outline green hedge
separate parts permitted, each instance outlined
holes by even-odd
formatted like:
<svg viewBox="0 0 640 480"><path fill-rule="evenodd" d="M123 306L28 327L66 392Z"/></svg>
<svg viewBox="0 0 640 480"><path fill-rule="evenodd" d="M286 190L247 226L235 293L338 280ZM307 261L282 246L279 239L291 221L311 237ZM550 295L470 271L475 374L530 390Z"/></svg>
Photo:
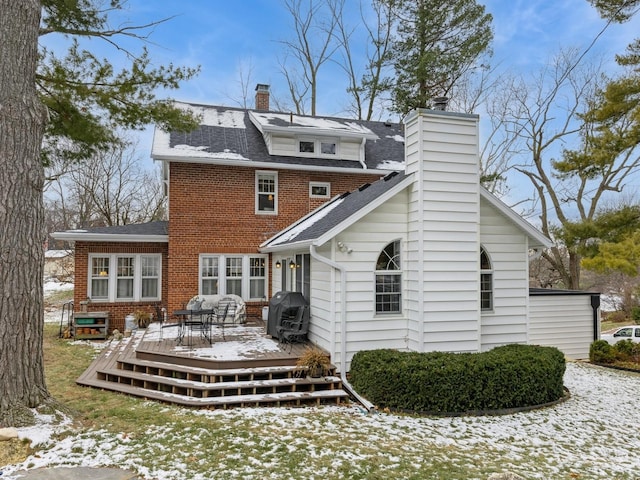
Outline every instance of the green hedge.
<svg viewBox="0 0 640 480"><path fill-rule="evenodd" d="M604 340L595 340L590 346L589 358L592 363L599 364L613 364L617 362L629 362L640 363L640 343L633 342L629 339L619 340L613 347Z"/></svg>
<svg viewBox="0 0 640 480"><path fill-rule="evenodd" d="M352 359L350 374L352 386L367 399L382 408L438 413L458 413L516 408L543 404L563 398L563 377L565 369L564 355L557 348L522 345L506 345L484 353L402 352L394 350L359 351Z"/></svg>

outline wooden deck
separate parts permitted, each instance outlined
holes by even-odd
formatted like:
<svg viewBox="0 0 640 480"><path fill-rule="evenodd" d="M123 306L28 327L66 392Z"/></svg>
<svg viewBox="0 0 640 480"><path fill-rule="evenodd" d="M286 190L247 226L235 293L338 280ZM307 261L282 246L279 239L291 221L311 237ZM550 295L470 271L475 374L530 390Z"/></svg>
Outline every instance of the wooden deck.
<svg viewBox="0 0 640 480"><path fill-rule="evenodd" d="M137 332L134 337L118 342L112 342L77 380L79 384L187 406L212 408L251 405L289 405L316 404L330 402L339 403L348 397L333 366L328 375L314 379L301 374L294 364L307 345L283 345L264 334L264 327L259 321L249 324L225 328L224 339L220 332L213 336L211 344L199 335L179 343L175 332L169 333L172 329L163 330L161 335L157 324L144 331Z"/></svg>

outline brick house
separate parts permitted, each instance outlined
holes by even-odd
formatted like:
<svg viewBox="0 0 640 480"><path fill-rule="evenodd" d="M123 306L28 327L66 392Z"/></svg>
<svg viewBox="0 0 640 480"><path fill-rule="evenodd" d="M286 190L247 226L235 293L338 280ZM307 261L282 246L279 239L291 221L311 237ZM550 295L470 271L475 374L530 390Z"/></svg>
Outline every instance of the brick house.
<svg viewBox="0 0 640 480"><path fill-rule="evenodd" d="M162 164L168 200L169 222L55 233L54 238L76 241L75 303L89 298L89 309L110 311L111 328L123 328L125 314L163 304L170 311L181 308L193 295L234 294L244 298L249 316L258 317L276 291L301 291L311 307L310 340L327 350L340 371L347 371L353 354L361 349L390 348L414 350L483 351L504 343L531 343L559 346L567 355L584 359L591 341L598 336L598 303L591 295L530 293L528 283L530 255L550 246L552 242L480 185L478 116L435 110L410 112L403 124L293 115L269 111L268 86L256 86L256 110L203 105L177 104L201 116L199 129L185 134L156 129L151 156Z"/></svg>
<svg viewBox="0 0 640 480"><path fill-rule="evenodd" d="M75 304L89 300L89 310L110 311L110 328L123 328L125 316L138 308L152 310L154 305L166 306L169 311L182 307L187 300L196 294L231 293L239 295L246 301L248 315L259 316L273 293L269 255L259 252L259 245L282 229L308 214L334 196L378 179L403 163L404 148L401 125L323 117L314 118L270 112L268 85L257 85L255 110L203 105L178 104L202 117L199 129L186 133L155 131L151 157L162 163L169 209L169 221L53 233L53 238L75 241Z"/></svg>

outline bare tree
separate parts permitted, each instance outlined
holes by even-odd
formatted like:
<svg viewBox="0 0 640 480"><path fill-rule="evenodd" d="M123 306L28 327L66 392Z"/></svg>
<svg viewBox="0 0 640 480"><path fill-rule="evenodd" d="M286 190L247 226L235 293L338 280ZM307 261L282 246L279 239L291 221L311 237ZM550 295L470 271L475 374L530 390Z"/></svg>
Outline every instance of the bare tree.
<svg viewBox="0 0 640 480"><path fill-rule="evenodd" d="M522 82L514 87L515 115L508 117L510 128L521 136L526 148L527 160L514 168L529 180L534 190L534 196L538 202L540 227L544 234L562 243L542 253L544 259L559 273L563 287L574 289L580 288L580 245L585 239L574 238L568 233L573 224L593 220L603 199L604 193L618 191L629 174L636 168L636 164L597 173L587 168L569 175L561 168L565 142L571 144L588 134L594 126L581 115L592 107L595 96L606 79L601 74L601 65L593 62L578 64L580 56L574 49L561 52L531 83Z"/></svg>
<svg viewBox="0 0 640 480"><path fill-rule="evenodd" d="M390 75L392 74L391 56L392 36L396 18L389 2L376 0L372 2L373 16L369 17L360 5L360 21L367 33L364 66L355 60L362 57L352 51L352 36L356 28L348 26L347 20L340 10L332 12L336 20L336 35L339 40L342 53L342 59L339 64L346 74L349 85L347 89L351 100L349 110L357 118L361 120L372 120L375 114L378 118L387 112L383 96L391 87Z"/></svg>
<svg viewBox="0 0 640 480"><path fill-rule="evenodd" d="M162 184L159 171L151 171L143 169L135 155L135 145L124 141L122 146L101 152L82 164L77 164L64 174L58 176L50 185L46 193L48 209L66 229L119 225L162 219L165 214L165 204Z"/></svg>
<svg viewBox="0 0 640 480"><path fill-rule="evenodd" d="M341 15L345 0L328 0L324 1L304 0L286 0L285 5L292 18L295 35L294 39L281 41L287 51L280 63L281 70L287 83L290 96L298 114L306 114L307 101L310 107L310 115L316 115L316 110L319 81L318 77L320 69L333 55L339 46L335 40L334 33L336 26L336 17ZM329 8L328 12L322 9L325 5Z"/></svg>

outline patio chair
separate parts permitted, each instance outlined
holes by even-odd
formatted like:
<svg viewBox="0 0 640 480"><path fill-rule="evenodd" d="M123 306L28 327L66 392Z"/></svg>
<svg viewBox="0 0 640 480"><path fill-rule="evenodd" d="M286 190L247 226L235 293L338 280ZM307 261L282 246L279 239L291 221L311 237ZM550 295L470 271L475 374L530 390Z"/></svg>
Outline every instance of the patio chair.
<svg viewBox="0 0 640 480"><path fill-rule="evenodd" d="M225 302L225 303L221 300L218 305L216 312L209 315L207 320L209 331L209 339L212 339L211 333L211 329L215 326L221 328L223 339L226 341L224 330L226 317L228 316L231 308L231 302Z"/></svg>
<svg viewBox="0 0 640 480"><path fill-rule="evenodd" d="M298 307L295 317L289 320L287 319L282 320L281 325L276 329L280 343L287 343L291 344L298 343L302 343L306 341L310 322L309 307L305 305L305 306Z"/></svg>
<svg viewBox="0 0 640 480"><path fill-rule="evenodd" d="M179 329L183 326L180 320L176 318L174 322L167 322L167 312L166 308L156 305L154 306L156 317L160 325L159 332L159 341L162 341L163 337L163 332L165 328L177 328Z"/></svg>

